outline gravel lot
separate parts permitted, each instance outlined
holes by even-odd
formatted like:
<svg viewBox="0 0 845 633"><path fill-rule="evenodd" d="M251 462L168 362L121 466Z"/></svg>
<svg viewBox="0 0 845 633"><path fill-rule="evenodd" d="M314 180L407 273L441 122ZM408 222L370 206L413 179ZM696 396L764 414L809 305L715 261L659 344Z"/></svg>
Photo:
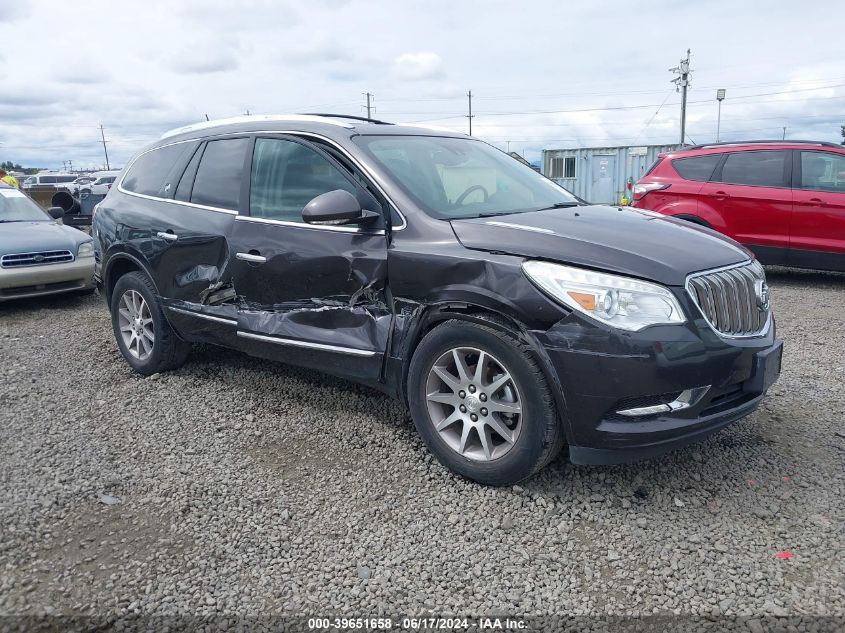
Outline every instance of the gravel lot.
<svg viewBox="0 0 845 633"><path fill-rule="evenodd" d="M376 392L332 378L214 348L198 348L182 370L146 379L132 373L115 348L106 307L99 297L64 297L0 306L0 614L327 614L352 615L447 613L478 614L652 614L845 616L845 327L845 275L769 270L780 335L786 340L783 375L757 413L699 445L647 463L614 467L574 467L561 458L520 488L490 489L453 477L427 453L401 406Z"/></svg>

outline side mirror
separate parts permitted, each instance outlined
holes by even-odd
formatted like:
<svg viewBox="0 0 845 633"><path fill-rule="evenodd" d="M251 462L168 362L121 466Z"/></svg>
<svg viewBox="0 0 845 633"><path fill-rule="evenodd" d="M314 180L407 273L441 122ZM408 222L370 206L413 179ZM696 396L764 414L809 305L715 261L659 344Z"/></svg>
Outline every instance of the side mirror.
<svg viewBox="0 0 845 633"><path fill-rule="evenodd" d="M339 189L319 195L314 198L303 208L302 215L304 221L309 224L322 225L365 224L373 221L380 216L376 212L363 210L356 197L347 191Z"/></svg>
<svg viewBox="0 0 845 633"><path fill-rule="evenodd" d="M66 212L62 207L54 206L49 208L48 208L47 212L53 219L57 220L62 218Z"/></svg>

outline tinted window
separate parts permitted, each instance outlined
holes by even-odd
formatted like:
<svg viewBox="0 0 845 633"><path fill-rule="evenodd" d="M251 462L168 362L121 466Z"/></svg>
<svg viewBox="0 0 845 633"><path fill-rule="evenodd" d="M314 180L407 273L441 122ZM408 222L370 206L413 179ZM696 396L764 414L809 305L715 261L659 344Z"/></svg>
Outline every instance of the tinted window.
<svg viewBox="0 0 845 633"><path fill-rule="evenodd" d="M355 187L325 158L313 150L298 143L280 139L257 139L253 156L250 195L250 215L257 217L294 222L302 222L302 208L315 197L326 192L341 189L356 194Z"/></svg>
<svg viewBox="0 0 845 633"><path fill-rule="evenodd" d="M676 171L684 178L688 180L701 181L708 181L721 158L721 154L714 154L702 156L672 160L672 164Z"/></svg>
<svg viewBox="0 0 845 633"><path fill-rule="evenodd" d="M189 162L180 179L173 199L184 201L189 201L190 199L193 180L197 170L199 162L203 152L203 147L198 148Z"/></svg>
<svg viewBox="0 0 845 633"><path fill-rule="evenodd" d="M72 182L77 178L74 176L60 176L57 178L57 182Z"/></svg>
<svg viewBox="0 0 845 633"><path fill-rule="evenodd" d="M786 159L786 151L753 151L751 152L738 152L728 154L722 169L721 182L733 184L778 187L784 186L784 167Z"/></svg>
<svg viewBox="0 0 845 633"><path fill-rule="evenodd" d="M845 155L823 152L811 152L803 151L801 155L801 177L800 188L804 189L845 193Z"/></svg>
<svg viewBox="0 0 845 633"><path fill-rule="evenodd" d="M190 201L199 204L233 210L237 210L240 205L240 195L243 166L249 139L243 138L212 141L208 143L201 159L194 182Z"/></svg>
<svg viewBox="0 0 845 633"><path fill-rule="evenodd" d="M56 176L43 176L41 177L40 178L40 183L43 184L54 184L58 181Z"/></svg>
<svg viewBox="0 0 845 633"><path fill-rule="evenodd" d="M128 191L141 194L155 196L159 195L165 179L180 158L192 145L188 143L180 143L153 150L140 156L131 166L122 182L122 187ZM106 182L106 178L100 178L96 183L100 184Z"/></svg>

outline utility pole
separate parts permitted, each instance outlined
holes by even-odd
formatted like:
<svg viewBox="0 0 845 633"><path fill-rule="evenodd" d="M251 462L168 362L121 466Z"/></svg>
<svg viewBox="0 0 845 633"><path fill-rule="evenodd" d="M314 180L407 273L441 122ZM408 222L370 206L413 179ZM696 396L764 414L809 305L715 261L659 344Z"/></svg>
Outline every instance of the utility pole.
<svg viewBox="0 0 845 633"><path fill-rule="evenodd" d="M108 157L106 144L106 140L104 136L104 130L102 124L100 126L101 136L104 152L106 164L106 170L110 170L110 166Z"/></svg>
<svg viewBox="0 0 845 633"><path fill-rule="evenodd" d="M468 92L468 113L467 117L469 121L469 135L472 136L472 119L475 117L472 113L472 93L470 89Z"/></svg>
<svg viewBox="0 0 845 633"><path fill-rule="evenodd" d="M680 134L680 144L684 146L685 142L686 111L687 99L687 90L689 85L690 63L690 49L688 49L686 58L681 60L678 67L669 70L678 76L671 81L676 85L676 91L681 91L682 96L681 111Z"/></svg>
<svg viewBox="0 0 845 633"><path fill-rule="evenodd" d="M73 162L72 160L68 160L68 171L72 173L73 171Z"/></svg>
<svg viewBox="0 0 845 633"><path fill-rule="evenodd" d="M507 142L506 140L507 146L507 152L510 153L510 145L511 141L509 139Z"/></svg>
<svg viewBox="0 0 845 633"><path fill-rule="evenodd" d="M367 119L372 119L372 111L374 110L374 106L372 104L372 98L375 96L371 93L367 92L362 94L366 100L366 104L362 106L366 109L367 113Z"/></svg>

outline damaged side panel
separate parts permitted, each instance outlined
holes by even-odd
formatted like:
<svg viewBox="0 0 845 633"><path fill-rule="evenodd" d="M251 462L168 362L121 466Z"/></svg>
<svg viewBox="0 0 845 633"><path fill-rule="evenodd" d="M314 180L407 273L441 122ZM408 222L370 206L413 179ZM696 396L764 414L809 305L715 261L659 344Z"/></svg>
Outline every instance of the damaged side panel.
<svg viewBox="0 0 845 633"><path fill-rule="evenodd" d="M295 226L249 221L235 221L230 240L230 255L227 272L222 281L234 289L237 314L238 346L251 354L307 366L369 382L378 380L392 322L392 312L386 297L387 250L384 232L329 231L304 225ZM265 259L258 262L238 258L237 253L245 253Z"/></svg>

